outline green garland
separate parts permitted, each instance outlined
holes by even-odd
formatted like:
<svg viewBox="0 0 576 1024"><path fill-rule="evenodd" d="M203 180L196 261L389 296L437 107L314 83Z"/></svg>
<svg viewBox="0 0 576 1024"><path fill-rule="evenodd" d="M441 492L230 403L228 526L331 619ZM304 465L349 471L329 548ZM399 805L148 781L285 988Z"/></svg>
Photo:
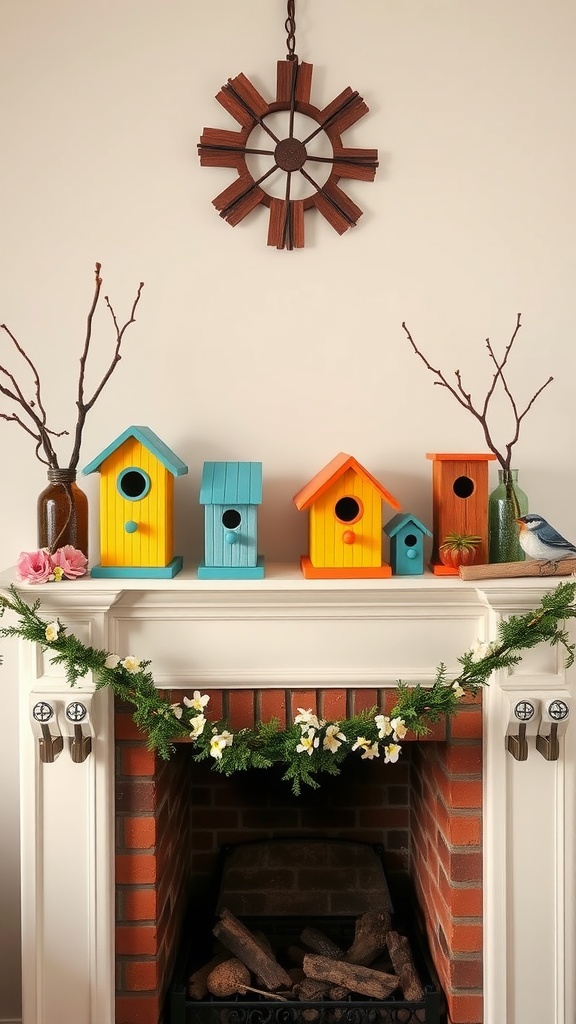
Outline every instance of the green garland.
<svg viewBox="0 0 576 1024"><path fill-rule="evenodd" d="M318 774L338 775L347 756L358 756L368 761L383 754L384 763L396 762L401 751L401 741L409 731L418 736L425 735L432 723L455 714L464 695L475 695L496 670L519 664L522 652L543 643L565 647L567 667L574 662L575 644L570 643L564 622L576 616L575 596L576 582L564 582L543 597L538 609L499 622L497 639L489 644L478 641L458 659L462 672L450 679L445 665L440 663L432 686L398 684L396 704L389 716L380 715L375 707L343 721L320 721L310 709L300 709L293 723L282 730L277 720L233 732L225 721L210 722L204 715L210 697L197 690L181 703L173 703L156 688L149 661L138 661L134 656L123 657L85 645L57 619L49 623L39 616L40 599L29 605L13 585L6 594L0 594L0 618L8 610L18 618L17 624L0 628L0 637L18 637L41 645L53 665L63 665L70 687L91 672L97 689L109 686L116 696L134 706L133 720L148 739L148 747L167 760L173 752L175 739L193 739L195 760L212 759L212 768L227 775L251 768L268 768L279 763L285 770L283 778L291 783L293 793L299 795L302 784L318 788Z"/></svg>

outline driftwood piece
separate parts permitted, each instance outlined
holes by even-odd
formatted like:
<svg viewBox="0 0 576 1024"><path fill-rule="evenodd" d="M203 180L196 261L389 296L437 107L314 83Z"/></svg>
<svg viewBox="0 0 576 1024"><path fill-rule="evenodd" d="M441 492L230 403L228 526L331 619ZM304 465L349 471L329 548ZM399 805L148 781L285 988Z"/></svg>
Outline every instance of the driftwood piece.
<svg viewBox="0 0 576 1024"><path fill-rule="evenodd" d="M261 980L263 985L270 991L281 988L291 988L292 983L290 977L273 956L263 949L257 940L248 929L232 914L227 909L221 911L220 919L213 928L213 934L240 960Z"/></svg>
<svg viewBox="0 0 576 1024"><path fill-rule="evenodd" d="M344 959L345 955L344 951L326 935L318 929L310 927L305 927L300 935L300 939L304 945L314 952L332 959Z"/></svg>
<svg viewBox="0 0 576 1024"><path fill-rule="evenodd" d="M343 957L347 962L368 967L382 952L386 947L386 937L391 925L391 917L389 912L384 910L369 911L357 919L355 926L355 936L352 945Z"/></svg>
<svg viewBox="0 0 576 1024"><path fill-rule="evenodd" d="M379 999L386 999L398 986L399 980L396 976L373 970L367 967L342 961L337 961L314 954L308 954L304 960L303 969L308 977L321 981L328 981L335 985L342 986L353 992Z"/></svg>
<svg viewBox="0 0 576 1024"><path fill-rule="evenodd" d="M459 577L464 580L491 579L521 577L547 577L570 576L576 573L576 558L568 558L558 561L527 561L459 566Z"/></svg>
<svg viewBox="0 0 576 1024"><path fill-rule="evenodd" d="M415 966L409 941L407 937L391 930L387 937L387 946L394 969L398 977L406 1001L421 1001L424 996L424 990Z"/></svg>
<svg viewBox="0 0 576 1024"><path fill-rule="evenodd" d="M229 953L218 953L208 962L191 974L188 981L188 995L190 999L200 1000L204 999L208 994L207 979L211 971L220 964L231 958Z"/></svg>

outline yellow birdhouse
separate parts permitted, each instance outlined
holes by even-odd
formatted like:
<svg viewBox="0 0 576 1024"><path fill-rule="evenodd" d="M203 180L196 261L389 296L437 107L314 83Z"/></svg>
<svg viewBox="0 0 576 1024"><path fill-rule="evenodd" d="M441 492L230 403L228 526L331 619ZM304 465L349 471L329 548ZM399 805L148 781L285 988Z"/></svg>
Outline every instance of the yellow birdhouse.
<svg viewBox="0 0 576 1024"><path fill-rule="evenodd" d="M101 563L90 570L93 577L150 578L172 578L182 569L182 556L173 556L174 477L186 474L189 469L151 429L141 426L130 426L82 471L86 474L100 470L100 549Z"/></svg>
<svg viewBox="0 0 576 1024"><path fill-rule="evenodd" d="M401 505L374 477L351 456L345 453L340 453L294 496L294 503L299 510L309 510L309 556L301 556L302 573L308 578L366 578L391 576L391 567L382 561L382 500L398 511Z"/></svg>

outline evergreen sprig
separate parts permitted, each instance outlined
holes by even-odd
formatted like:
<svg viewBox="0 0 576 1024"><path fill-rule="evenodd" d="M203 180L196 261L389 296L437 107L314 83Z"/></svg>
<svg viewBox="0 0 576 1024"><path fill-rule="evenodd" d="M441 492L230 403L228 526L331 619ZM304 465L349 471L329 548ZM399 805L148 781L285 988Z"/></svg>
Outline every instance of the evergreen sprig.
<svg viewBox="0 0 576 1024"><path fill-rule="evenodd" d="M311 711L301 708L294 721L283 730L276 719L234 732L224 720L210 722L203 714L210 697L195 690L192 698L185 697L181 703L171 703L168 697L156 688L149 661L115 655L86 645L58 619L48 622L39 615L40 599L28 605L14 585L0 595L0 617L10 611L18 621L0 628L0 637L17 637L40 645L54 665L62 665L70 687L91 673L96 689L109 686L117 697L133 706L133 720L147 737L148 747L157 751L160 757L169 760L178 739L193 739L195 761L212 758L214 769L228 775L254 768L266 769L280 764L296 796L304 786L319 787L319 775L338 775L348 755L371 759L384 753L384 762L396 762L401 750L400 742L408 731L419 737L429 732L430 725L456 713L464 695L475 696L495 672L520 663L522 652L543 643L564 648L566 667L574 662L576 644L570 642L566 622L576 617L576 582L563 582L543 597L538 608L518 616L511 616L499 623L497 639L488 644L478 641L458 658L462 671L451 679L445 664L439 663L432 686L411 685L404 681L398 683L396 704L388 717L378 713L375 707L342 721L319 721Z"/></svg>

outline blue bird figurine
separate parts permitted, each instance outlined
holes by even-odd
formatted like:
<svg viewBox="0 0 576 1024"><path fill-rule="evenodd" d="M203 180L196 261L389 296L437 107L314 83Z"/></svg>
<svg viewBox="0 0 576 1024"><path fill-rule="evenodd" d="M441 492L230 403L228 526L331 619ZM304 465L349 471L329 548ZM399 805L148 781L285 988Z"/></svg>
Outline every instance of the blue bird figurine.
<svg viewBox="0 0 576 1024"><path fill-rule="evenodd" d="M541 516L537 514L528 514L518 518L519 530L519 543L529 559L550 561L554 562L569 558L576 558L576 547L562 536Z"/></svg>

